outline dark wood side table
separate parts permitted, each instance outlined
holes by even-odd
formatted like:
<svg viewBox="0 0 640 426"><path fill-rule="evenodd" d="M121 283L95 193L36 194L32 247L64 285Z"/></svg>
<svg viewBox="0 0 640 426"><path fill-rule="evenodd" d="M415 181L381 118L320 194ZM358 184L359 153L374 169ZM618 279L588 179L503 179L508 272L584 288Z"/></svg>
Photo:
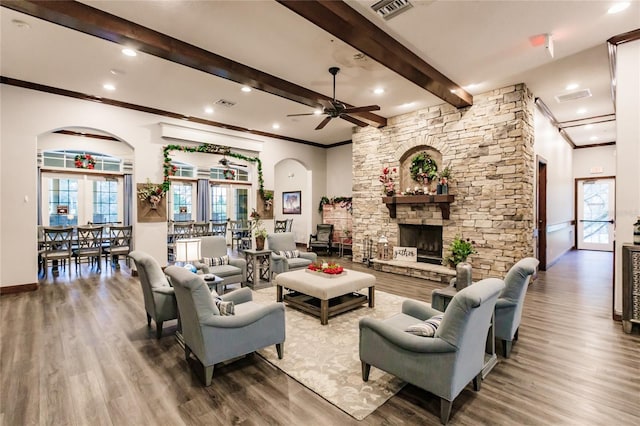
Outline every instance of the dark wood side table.
<svg viewBox="0 0 640 426"><path fill-rule="evenodd" d="M498 362L495 347L495 332L494 327L495 315L495 311L493 312L491 321L487 337L485 349L485 360L482 372L482 378L484 378L495 366ZM443 313L457 292L454 286L449 286L441 289L436 289L432 291L431 306Z"/></svg>
<svg viewBox="0 0 640 426"><path fill-rule="evenodd" d="M254 285L258 284L261 280L265 280L269 283L271 283L270 256L272 250L265 250L245 249L244 251L245 258L247 262L247 283Z"/></svg>

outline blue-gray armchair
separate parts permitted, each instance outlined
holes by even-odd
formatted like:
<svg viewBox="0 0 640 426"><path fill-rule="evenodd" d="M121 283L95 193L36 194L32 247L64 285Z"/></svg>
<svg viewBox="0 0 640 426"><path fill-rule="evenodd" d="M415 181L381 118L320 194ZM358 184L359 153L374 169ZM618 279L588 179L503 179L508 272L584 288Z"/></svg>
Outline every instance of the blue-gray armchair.
<svg viewBox="0 0 640 426"><path fill-rule="evenodd" d="M448 422L453 401L469 382L473 381L475 391L480 389L486 342L492 316L499 292L505 287L501 279L489 278L480 281L462 290L455 295L444 313L440 324L432 337L424 337L408 333L407 328L442 313L434 309L427 303L410 300L403 301L402 312L384 320L364 318L359 321L360 333L359 353L362 365L362 375L364 382L368 380L371 365L376 367L441 397L440 419L443 425Z"/></svg>
<svg viewBox="0 0 640 426"><path fill-rule="evenodd" d="M210 292L202 277L180 267L170 266L165 269L174 287L181 319L182 333L185 346L185 356L188 361L192 352L204 368L204 382L207 387L211 384L215 364L227 360L247 354L270 345L275 345L279 358L282 358L285 338L285 319L284 304L275 302L265 305L258 304L252 301L252 291L247 287L238 289L221 296L224 302L234 301L234 315L222 315L213 299L218 295L214 292Z"/></svg>
<svg viewBox="0 0 640 426"><path fill-rule="evenodd" d="M177 318L177 306L173 287L171 287L165 275L157 261L151 256L146 253L139 251L133 251L127 255L133 259L139 276L142 289L147 317L148 326L150 326L152 317L156 324L156 336L159 340L162 335L162 330L164 321L172 320Z"/></svg>
<svg viewBox="0 0 640 426"><path fill-rule="evenodd" d="M194 262L195 266L204 273L211 273L223 279L221 283L217 284L216 291L221 292L227 285L240 283L241 287L246 281L247 277L247 264L245 259L228 257L228 263L215 266L208 266L201 262ZM204 258L220 258L224 256L228 256L226 241L226 237L220 236L205 236L200 238L201 242L201 256Z"/></svg>
<svg viewBox="0 0 640 426"><path fill-rule="evenodd" d="M525 297L529 282L539 263L537 259L529 257L517 262L508 272L504 281L505 287L500 294L495 309L495 337L502 342L502 352L504 357L509 358L513 342L518 339L518 332L522 314Z"/></svg>
<svg viewBox="0 0 640 426"><path fill-rule="evenodd" d="M298 269L305 268L309 265L317 260L317 255L312 252L304 252L298 250L294 238L293 233L288 232L276 233L267 235L267 248L272 251L270 260L271 264L271 272L276 274ZM278 254L281 252L291 252L297 250L299 251L299 257L294 257L288 258L284 255Z"/></svg>

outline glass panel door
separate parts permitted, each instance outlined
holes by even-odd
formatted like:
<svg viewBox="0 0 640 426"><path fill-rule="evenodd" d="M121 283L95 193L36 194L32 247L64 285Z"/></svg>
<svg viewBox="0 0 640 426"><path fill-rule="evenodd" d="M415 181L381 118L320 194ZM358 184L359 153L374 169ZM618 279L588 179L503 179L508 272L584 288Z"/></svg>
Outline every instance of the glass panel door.
<svg viewBox="0 0 640 426"><path fill-rule="evenodd" d="M614 213L614 206L615 182L613 178L608 179L586 180L578 181L577 205L578 209L578 249L593 250L613 251Z"/></svg>

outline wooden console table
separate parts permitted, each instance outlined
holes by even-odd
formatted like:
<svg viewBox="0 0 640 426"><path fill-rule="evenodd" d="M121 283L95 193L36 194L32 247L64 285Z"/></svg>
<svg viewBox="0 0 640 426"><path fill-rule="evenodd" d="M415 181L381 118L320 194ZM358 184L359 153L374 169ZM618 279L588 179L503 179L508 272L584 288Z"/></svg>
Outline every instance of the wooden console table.
<svg viewBox="0 0 640 426"><path fill-rule="evenodd" d="M441 210L443 219L448 220L450 216L450 205L455 199L454 195L445 194L443 195L405 195L385 197L382 198L383 203L385 203L389 211L390 218L396 218L396 206L399 204L419 205L424 204L437 204Z"/></svg>

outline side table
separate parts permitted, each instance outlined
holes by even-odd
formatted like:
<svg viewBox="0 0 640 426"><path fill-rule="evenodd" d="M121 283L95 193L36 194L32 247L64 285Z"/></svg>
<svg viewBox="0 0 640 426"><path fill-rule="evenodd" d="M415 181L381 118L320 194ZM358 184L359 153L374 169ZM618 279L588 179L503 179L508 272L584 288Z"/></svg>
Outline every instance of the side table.
<svg viewBox="0 0 640 426"><path fill-rule="evenodd" d="M265 280L271 283L270 256L272 250L265 250L245 249L244 252L245 258L247 262L247 282L253 285L259 284L260 280Z"/></svg>
<svg viewBox="0 0 640 426"><path fill-rule="evenodd" d="M482 372L482 378L484 379L489 372L494 368L498 361L495 348L495 332L494 328L495 314L495 310L492 316L491 321L486 341L485 350L485 360ZM431 307L440 311L444 312L454 296L457 292L456 288L452 286L450 286L440 289L432 290Z"/></svg>
<svg viewBox="0 0 640 426"><path fill-rule="evenodd" d="M349 238L345 237L341 237L339 243L339 257L344 257L344 250L345 248L351 250L352 248L352 239L350 236Z"/></svg>

